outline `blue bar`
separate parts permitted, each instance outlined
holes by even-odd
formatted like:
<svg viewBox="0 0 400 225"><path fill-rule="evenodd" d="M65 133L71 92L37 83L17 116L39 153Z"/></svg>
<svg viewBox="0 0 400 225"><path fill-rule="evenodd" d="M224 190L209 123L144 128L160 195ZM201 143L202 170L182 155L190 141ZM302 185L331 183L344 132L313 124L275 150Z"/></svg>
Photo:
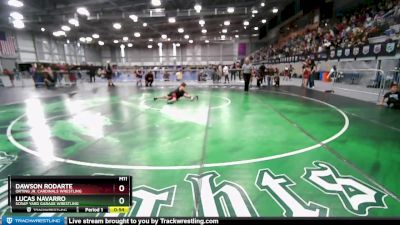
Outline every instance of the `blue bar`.
<svg viewBox="0 0 400 225"><path fill-rule="evenodd" d="M9 216L5 216L3 217L2 218L2 225L64 225L64 217L17 217Z"/></svg>

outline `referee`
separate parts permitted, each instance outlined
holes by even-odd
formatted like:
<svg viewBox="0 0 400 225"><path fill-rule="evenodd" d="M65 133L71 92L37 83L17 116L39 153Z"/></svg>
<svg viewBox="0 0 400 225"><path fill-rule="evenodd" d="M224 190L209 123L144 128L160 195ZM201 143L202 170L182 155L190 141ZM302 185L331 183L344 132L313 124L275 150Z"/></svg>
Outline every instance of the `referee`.
<svg viewBox="0 0 400 225"><path fill-rule="evenodd" d="M242 64L242 68L245 84L245 86L244 91L247 92L249 91L249 87L251 75L253 70L253 66L250 62L250 60L247 56L247 59L246 57L243 66Z"/></svg>

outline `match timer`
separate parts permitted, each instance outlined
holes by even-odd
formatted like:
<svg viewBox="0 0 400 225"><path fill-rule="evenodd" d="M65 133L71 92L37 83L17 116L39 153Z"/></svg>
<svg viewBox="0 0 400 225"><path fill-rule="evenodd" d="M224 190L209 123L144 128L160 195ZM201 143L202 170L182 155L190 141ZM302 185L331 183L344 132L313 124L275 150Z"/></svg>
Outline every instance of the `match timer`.
<svg viewBox="0 0 400 225"><path fill-rule="evenodd" d="M41 212L74 212L97 213L124 213L129 210L132 203L132 176L8 176L8 203L11 208L12 212L30 212L34 213Z"/></svg>

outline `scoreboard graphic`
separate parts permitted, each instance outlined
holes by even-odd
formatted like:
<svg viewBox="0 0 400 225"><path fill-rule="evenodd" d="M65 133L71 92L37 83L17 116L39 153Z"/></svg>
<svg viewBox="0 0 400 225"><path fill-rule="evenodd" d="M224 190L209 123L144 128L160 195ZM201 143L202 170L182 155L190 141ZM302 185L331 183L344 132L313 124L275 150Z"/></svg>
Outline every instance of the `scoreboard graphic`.
<svg viewBox="0 0 400 225"><path fill-rule="evenodd" d="M65 212L84 213L121 213L128 212L132 202L132 180L131 176L39 176L8 176L8 187L9 196L8 203L11 208L11 211L16 213L21 212L27 213L46 212L67 213Z"/></svg>

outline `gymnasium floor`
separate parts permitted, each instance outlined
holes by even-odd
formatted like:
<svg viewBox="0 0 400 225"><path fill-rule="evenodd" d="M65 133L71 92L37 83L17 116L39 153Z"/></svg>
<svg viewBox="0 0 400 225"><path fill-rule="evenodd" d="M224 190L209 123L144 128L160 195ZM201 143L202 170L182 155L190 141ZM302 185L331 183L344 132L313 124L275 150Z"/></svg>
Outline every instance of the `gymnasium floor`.
<svg viewBox="0 0 400 225"><path fill-rule="evenodd" d="M399 112L378 107L373 104L335 95L289 86L274 88L252 89L249 94L244 94L241 86L188 86L189 92L200 97L199 102L182 100L173 105L167 105L163 100L153 101L153 97L166 94L176 86L160 86L152 88L137 88L131 85L122 85L112 88L97 85L84 90L74 89L29 91L17 88L0 90L0 114L0 176L3 182L0 188L0 208L2 215L8 214L6 177L12 175L131 175L133 179L135 207L127 214L97 214L96 216L237 216L281 217L285 216L376 217L400 217L400 211L400 133ZM149 210L144 210L140 197L143 191L159 195L160 200Z"/></svg>

